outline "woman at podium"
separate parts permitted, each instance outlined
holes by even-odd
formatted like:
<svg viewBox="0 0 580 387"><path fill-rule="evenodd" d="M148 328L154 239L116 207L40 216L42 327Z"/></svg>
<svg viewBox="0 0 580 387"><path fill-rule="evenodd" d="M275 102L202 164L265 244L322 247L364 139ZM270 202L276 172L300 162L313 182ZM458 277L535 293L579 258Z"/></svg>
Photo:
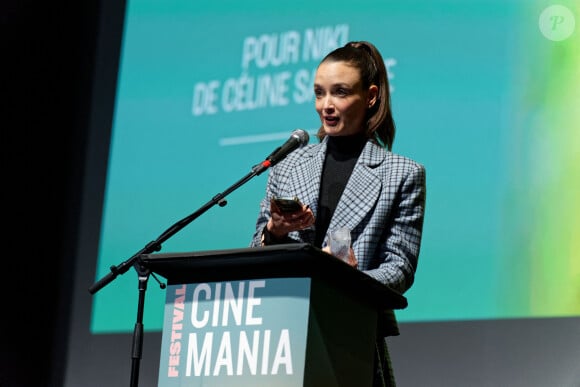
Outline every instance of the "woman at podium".
<svg viewBox="0 0 580 387"><path fill-rule="evenodd" d="M252 246L297 242L309 243L331 253L327 235L335 230L344 229L350 231L351 244L345 259L349 264L402 294L413 285L420 248L425 206L426 184L424 167L415 161L392 152L395 129L390 103L390 92L386 67L378 49L369 42L362 41L349 43L329 53L318 65L314 82L315 108L322 123L317 133L318 143L304 146L294 151L270 169L265 196L261 202ZM376 343L374 386L394 386L395 382L384 337L398 334L394 313ZM291 198L299 204L297 208L287 208L279 198Z"/></svg>

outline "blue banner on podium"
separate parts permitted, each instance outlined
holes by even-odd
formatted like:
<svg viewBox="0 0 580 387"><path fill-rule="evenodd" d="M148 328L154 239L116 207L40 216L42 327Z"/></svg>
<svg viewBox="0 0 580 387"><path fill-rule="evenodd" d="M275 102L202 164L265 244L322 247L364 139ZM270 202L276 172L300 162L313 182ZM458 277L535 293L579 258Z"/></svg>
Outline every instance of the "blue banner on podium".
<svg viewBox="0 0 580 387"><path fill-rule="evenodd" d="M273 278L267 279L170 285L167 289L160 361L159 387L190 386L220 387L237 386L302 386L304 380L311 284L311 278Z"/></svg>

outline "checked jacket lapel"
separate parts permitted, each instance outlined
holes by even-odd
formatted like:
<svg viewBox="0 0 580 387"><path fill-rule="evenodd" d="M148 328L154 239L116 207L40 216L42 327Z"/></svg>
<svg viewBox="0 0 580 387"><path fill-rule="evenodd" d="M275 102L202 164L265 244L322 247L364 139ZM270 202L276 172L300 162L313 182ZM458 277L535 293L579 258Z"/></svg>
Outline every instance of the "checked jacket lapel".
<svg viewBox="0 0 580 387"><path fill-rule="evenodd" d="M356 164L343 193L329 225L329 230L344 227L355 230L358 224L362 221L375 205L380 195L382 188L382 182L375 172L375 168L383 162L385 158L385 153L383 149L373 143L368 142L362 152Z"/></svg>

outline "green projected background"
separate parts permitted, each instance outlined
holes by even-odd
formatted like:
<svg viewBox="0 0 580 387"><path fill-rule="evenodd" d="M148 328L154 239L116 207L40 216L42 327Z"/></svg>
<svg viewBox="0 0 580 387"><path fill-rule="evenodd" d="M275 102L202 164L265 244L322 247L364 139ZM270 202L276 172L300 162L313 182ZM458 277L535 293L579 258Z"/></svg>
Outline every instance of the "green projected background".
<svg viewBox="0 0 580 387"><path fill-rule="evenodd" d="M180 0L130 0L127 8L116 99L96 280L107 274L110 266L123 262L177 221L189 215L244 176L298 127L314 133L319 125L311 89L313 72L321 58L330 50L351 40L369 40L376 44L384 55L391 76L393 109L397 126L394 150L426 165L428 189L424 238L415 285L407 294L410 307L397 313L400 322L567 316L580 316L580 109L580 12L576 1L560 1L562 8L548 8L553 4L543 1L432 1L294 2L282 4L258 1L215 1L210 4ZM228 206L211 209L164 244L162 253L248 247L266 181L266 172L228 196ZM92 332L99 333L132 331L137 304L137 278L132 270L94 295ZM161 330L165 292L149 281L144 322L146 330Z"/></svg>

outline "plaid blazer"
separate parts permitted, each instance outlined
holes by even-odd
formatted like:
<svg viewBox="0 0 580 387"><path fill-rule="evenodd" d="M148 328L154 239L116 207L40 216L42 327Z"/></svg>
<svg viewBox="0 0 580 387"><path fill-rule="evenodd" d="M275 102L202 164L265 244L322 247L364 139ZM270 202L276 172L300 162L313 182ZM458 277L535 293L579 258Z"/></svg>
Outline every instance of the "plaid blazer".
<svg viewBox="0 0 580 387"><path fill-rule="evenodd" d="M358 262L358 269L402 294L413 285L420 248L424 215L426 192L425 170L423 166L405 157L394 154L369 141L365 146L355 166L329 224L329 230L345 226L351 230L352 246ZM318 195L327 142L327 137L322 142L305 146L294 151L270 170L267 183L265 196L262 201L251 246L260 246L262 231L270 216L270 199L274 196L297 196L304 204L308 204L316 217L318 204ZM289 237L299 242L314 243L315 231L313 226L307 229L289 233ZM391 330L390 335L399 333Z"/></svg>

